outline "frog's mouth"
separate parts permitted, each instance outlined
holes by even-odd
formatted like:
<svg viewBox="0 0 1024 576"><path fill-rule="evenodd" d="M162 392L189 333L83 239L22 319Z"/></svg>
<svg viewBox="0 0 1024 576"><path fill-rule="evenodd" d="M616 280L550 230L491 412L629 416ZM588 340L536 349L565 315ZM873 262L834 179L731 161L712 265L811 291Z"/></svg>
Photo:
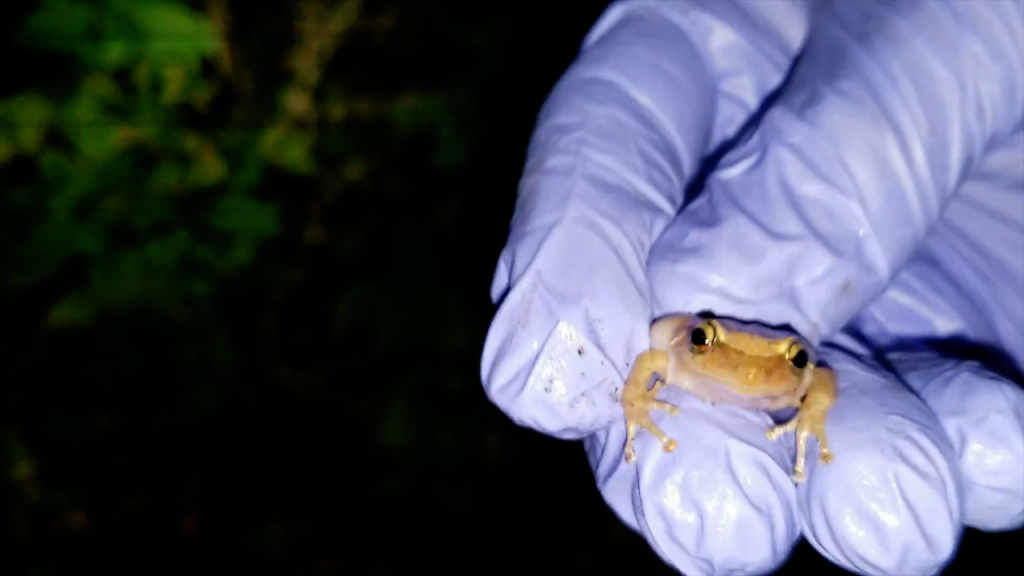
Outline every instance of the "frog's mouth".
<svg viewBox="0 0 1024 576"><path fill-rule="evenodd" d="M676 380L679 386L708 402L726 404L748 409L776 411L792 406L794 400L802 396L810 382L810 371L806 371L799 386L795 388L790 384L771 386L762 384L755 386L735 383L727 384L720 379L691 369L684 369L677 372Z"/></svg>

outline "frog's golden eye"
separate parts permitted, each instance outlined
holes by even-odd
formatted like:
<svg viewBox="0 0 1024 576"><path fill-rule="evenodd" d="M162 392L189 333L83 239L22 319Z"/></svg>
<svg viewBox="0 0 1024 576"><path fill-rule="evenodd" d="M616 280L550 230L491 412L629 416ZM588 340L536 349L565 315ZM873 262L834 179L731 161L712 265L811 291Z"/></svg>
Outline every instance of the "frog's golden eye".
<svg viewBox="0 0 1024 576"><path fill-rule="evenodd" d="M787 349L786 358L798 369L802 369L806 368L810 361L810 357L808 353L800 344L795 343Z"/></svg>
<svg viewBox="0 0 1024 576"><path fill-rule="evenodd" d="M715 342L716 336L716 331L713 325L709 322L705 322L691 331L690 336L690 343L696 350L701 351L705 350Z"/></svg>

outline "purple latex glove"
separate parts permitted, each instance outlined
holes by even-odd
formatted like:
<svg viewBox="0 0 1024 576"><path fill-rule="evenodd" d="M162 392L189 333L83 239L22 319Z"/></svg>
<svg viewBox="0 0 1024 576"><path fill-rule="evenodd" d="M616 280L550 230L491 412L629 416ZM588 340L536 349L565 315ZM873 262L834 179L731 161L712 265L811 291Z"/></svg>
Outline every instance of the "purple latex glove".
<svg viewBox="0 0 1024 576"><path fill-rule="evenodd" d="M502 301L485 345L481 374L490 399L518 423L560 438L583 438L602 495L623 521L644 535L659 556L686 574L757 574L777 568L801 533L830 560L857 573L902 575L936 573L953 552L963 523L990 531L1024 526L1024 392L981 365L904 344L935 338L958 338L1004 351L1018 373L1024 363L1024 110L1024 2L846 2L809 6L794 2L619 1L595 24L578 59L549 97L535 132L508 243L500 259L491 297ZM623 463L624 423L618 395L631 361L648 346L649 321L662 313L704 310L741 318L792 325L815 344L839 374L840 396L827 421L835 462L829 467L810 466L808 482L796 488L790 480L794 445L766 441L767 414L701 403L674 389L664 398L682 407L676 418L654 413L657 424L680 442L669 455L648 433L638 435L636 464ZM727 155L702 196L679 215L684 187L706 154L734 134L777 84L801 49L804 57L794 77L756 132Z"/></svg>

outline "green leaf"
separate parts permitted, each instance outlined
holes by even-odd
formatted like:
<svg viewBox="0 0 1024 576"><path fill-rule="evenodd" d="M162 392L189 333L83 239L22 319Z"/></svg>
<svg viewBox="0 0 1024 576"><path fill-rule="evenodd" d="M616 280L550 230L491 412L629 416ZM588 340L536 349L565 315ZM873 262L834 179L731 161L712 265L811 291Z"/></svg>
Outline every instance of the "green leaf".
<svg viewBox="0 0 1024 576"><path fill-rule="evenodd" d="M279 231L279 225L277 211L272 205L246 197L231 195L226 195L220 199L210 217L210 223L216 230L234 235L238 235L254 237L270 237L276 235Z"/></svg>
<svg viewBox="0 0 1024 576"><path fill-rule="evenodd" d="M109 105L120 100L121 95L116 85L108 76L95 76L85 81L75 96L65 105L62 126L66 135L76 146L79 152L88 158L95 159L116 153L121 150L122 131L114 116L107 111Z"/></svg>
<svg viewBox="0 0 1024 576"><path fill-rule="evenodd" d="M183 142L184 146L189 153L192 161L189 167L189 180L192 185L201 187L215 184L227 177L227 163L214 142L200 134L191 132L184 135Z"/></svg>
<svg viewBox="0 0 1024 576"><path fill-rule="evenodd" d="M263 154L265 161L296 174L305 175L313 173L316 168L313 158L312 151L314 140L313 134L283 125L276 125L265 132L262 142L263 146Z"/></svg>
<svg viewBox="0 0 1024 576"><path fill-rule="evenodd" d="M162 75L162 83L161 104L165 106L170 106L178 103L182 98L189 80L189 71L185 67L178 65L169 65L164 67Z"/></svg>
<svg viewBox="0 0 1024 576"><path fill-rule="evenodd" d="M107 71L115 71L139 61L142 57L143 51L139 41L128 38L116 36L108 36L98 41L83 54L89 63L97 68Z"/></svg>
<svg viewBox="0 0 1024 576"><path fill-rule="evenodd" d="M148 266L169 271L175 268L180 262L193 243L191 236L187 230L180 230L172 234L155 240L149 243L143 248L142 253Z"/></svg>
<svg viewBox="0 0 1024 576"><path fill-rule="evenodd" d="M65 154L55 150L47 149L40 154L38 159L40 172L47 185L53 185L74 174L75 168L69 158Z"/></svg>
<svg viewBox="0 0 1024 576"><path fill-rule="evenodd" d="M64 328L86 326L90 324L94 318L96 310L86 299L77 294L68 297L60 301L49 310L44 321L47 326L58 328Z"/></svg>
<svg viewBox="0 0 1024 576"><path fill-rule="evenodd" d="M5 136L0 132L0 166L1 166L8 162L16 153L16 148L12 141L4 137Z"/></svg>
<svg viewBox="0 0 1024 576"><path fill-rule="evenodd" d="M159 162L153 171L148 181L148 189L156 195L163 196L179 191L183 185L185 176L184 171L178 162L170 160L164 160Z"/></svg>
<svg viewBox="0 0 1024 576"><path fill-rule="evenodd" d="M183 3L167 0L108 0L110 4L117 5L138 28L145 40L142 50L145 58L162 68L166 65L178 64L196 68L199 64L202 58L211 56L216 52L217 44L213 26L205 16L190 9Z"/></svg>
<svg viewBox="0 0 1024 576"><path fill-rule="evenodd" d="M229 139L229 144L241 149L236 162L232 170L232 175L229 185L229 193L243 195L251 189L257 187L262 182L266 168L262 155L262 148L259 142L239 142L233 137Z"/></svg>
<svg viewBox="0 0 1024 576"><path fill-rule="evenodd" d="M69 0L43 0L41 7L29 16L23 28L23 42L31 46L69 54L85 64L109 71L132 65L141 60L151 60L158 68L174 63L197 69L202 58L213 55L217 48L216 36L212 25L203 14L192 10L183 3L170 0L105 0L100 9L88 2Z"/></svg>
<svg viewBox="0 0 1024 576"><path fill-rule="evenodd" d="M54 107L50 102L41 96L27 92L0 103L0 130L12 136L13 144L25 153L34 154L39 151L47 130L51 123L54 115Z"/></svg>
<svg viewBox="0 0 1024 576"><path fill-rule="evenodd" d="M41 6L26 19L22 29L22 42L30 46L61 52L80 54L82 50L89 50L96 30L97 11L91 6L71 0L42 0Z"/></svg>

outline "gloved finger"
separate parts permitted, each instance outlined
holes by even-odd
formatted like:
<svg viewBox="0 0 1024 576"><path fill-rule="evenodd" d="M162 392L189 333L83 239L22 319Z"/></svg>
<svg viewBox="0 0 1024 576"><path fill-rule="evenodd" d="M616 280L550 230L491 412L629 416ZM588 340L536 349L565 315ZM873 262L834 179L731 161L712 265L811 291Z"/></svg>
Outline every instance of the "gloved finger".
<svg viewBox="0 0 1024 576"><path fill-rule="evenodd" d="M804 534L818 551L842 568L861 574L903 576L913 574L936 574L953 555L962 530L958 472L954 450L934 414L890 372L856 354L835 348L826 348L821 355L837 372L839 396L826 421L827 439L834 457L832 464L810 467L808 482L799 488L797 496Z"/></svg>
<svg viewBox="0 0 1024 576"><path fill-rule="evenodd" d="M972 171L920 251L896 277L888 290L860 314L854 324L865 340L878 349L905 349L909 343L925 343L933 352L911 355L897 363L906 380L935 412L958 452L961 472L965 480L964 519L968 525L985 530L1006 530L1021 527L1024 519L1024 392L1008 380L1020 377L1024 357L1024 260L1019 254L1024 241L1024 147L1024 129L988 153ZM975 363L933 357L936 349L944 354L988 363L987 369Z"/></svg>
<svg viewBox="0 0 1024 576"><path fill-rule="evenodd" d="M599 429L621 413L613 400L635 354L647 347L650 312L645 264L651 244L681 205L685 184L708 151L736 131L765 96L780 81L804 34L803 5L796 3L766 6L758 3L616 2L593 28L578 59L555 88L544 106L532 139L509 239L500 259L492 287L492 300L503 300L490 328L483 352L481 375L488 397L517 423L563 438L577 438Z"/></svg>
<svg viewBox="0 0 1024 576"><path fill-rule="evenodd" d="M963 479L964 521L967 525L983 530L996 531L1013 530L1024 527L1024 389L987 370L979 362L967 362L941 357L932 352L903 352L890 354L888 358L896 367L903 379L934 412L954 447Z"/></svg>
<svg viewBox="0 0 1024 576"><path fill-rule="evenodd" d="M884 2L868 1L822 3L803 55L787 88L749 140L728 154L707 184L707 192L683 212L658 241L650 264L655 314L710 309L720 314L793 326L814 344L841 328L883 289L920 245L969 168L991 146L1011 133L1024 115L1024 75L1005 73L1007 62L1024 69L1024 2ZM984 84L993 90L963 89Z"/></svg>
<svg viewBox="0 0 1024 576"><path fill-rule="evenodd" d="M686 575L736 574L767 574L784 562L801 533L796 515L791 453L784 443L768 441L765 433L774 423L763 413L721 405L711 406L676 388L664 387L661 398L680 407L680 413L675 418L658 411L651 414L658 425L679 443L672 453L665 453L660 442L644 431L636 436L637 459L631 464L624 463L622 448L625 438L625 425L619 421L584 441L603 498L622 520L645 537L655 552L666 562Z"/></svg>
<svg viewBox="0 0 1024 576"><path fill-rule="evenodd" d="M900 347L902 343L925 340L954 340L964 344L993 348L1005 352L1019 373L1024 367L1024 266L1021 250L1024 242L1024 132L1023 127L991 150L975 165L921 248L893 280L887 290L860 313L853 324L875 348Z"/></svg>

